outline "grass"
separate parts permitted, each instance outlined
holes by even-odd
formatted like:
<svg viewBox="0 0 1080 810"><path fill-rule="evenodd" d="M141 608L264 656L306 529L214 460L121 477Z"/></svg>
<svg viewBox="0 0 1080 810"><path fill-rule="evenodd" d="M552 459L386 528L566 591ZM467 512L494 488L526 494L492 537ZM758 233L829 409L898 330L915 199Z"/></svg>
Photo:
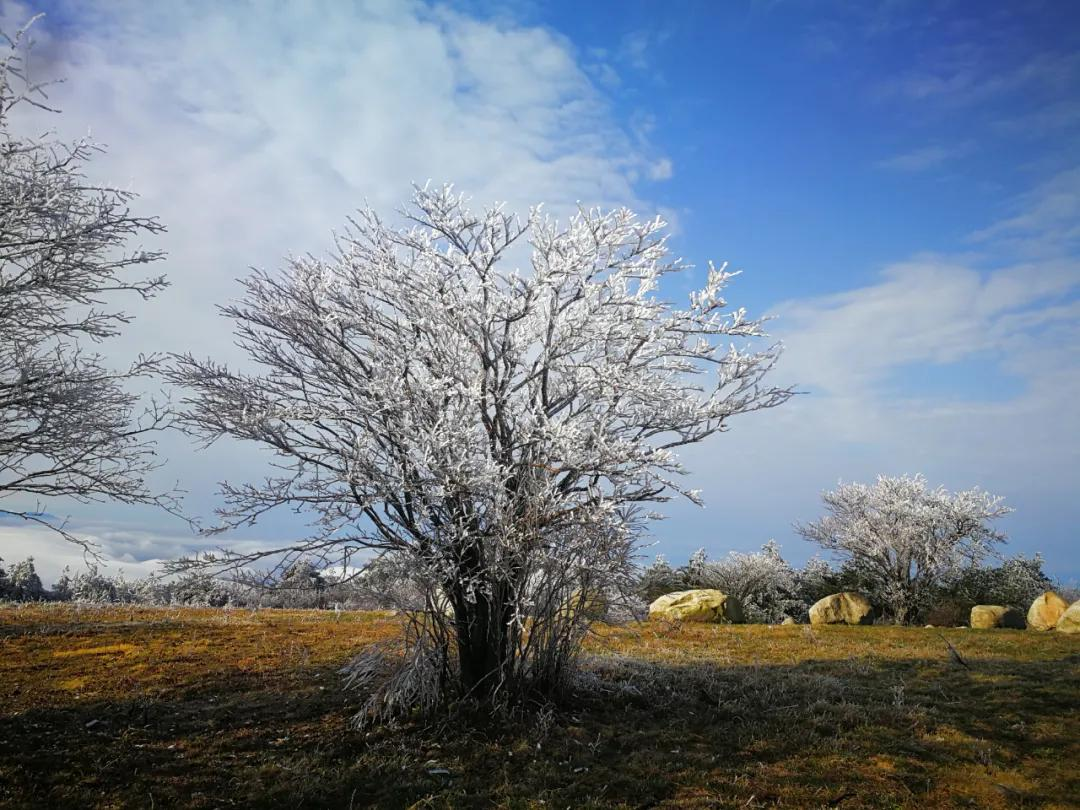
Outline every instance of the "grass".
<svg viewBox="0 0 1080 810"><path fill-rule="evenodd" d="M1020 631L867 627L652 625L599 628L587 644L586 676L581 692L571 704L501 731L400 729L361 733L348 726L359 697L342 692L336 669L366 644L398 633L398 620L389 614L46 606L0 608L0 805L7 807L267 807L566 808L613 807L1067 808L1080 806L1080 638ZM941 633L959 650L967 668L951 659Z"/></svg>

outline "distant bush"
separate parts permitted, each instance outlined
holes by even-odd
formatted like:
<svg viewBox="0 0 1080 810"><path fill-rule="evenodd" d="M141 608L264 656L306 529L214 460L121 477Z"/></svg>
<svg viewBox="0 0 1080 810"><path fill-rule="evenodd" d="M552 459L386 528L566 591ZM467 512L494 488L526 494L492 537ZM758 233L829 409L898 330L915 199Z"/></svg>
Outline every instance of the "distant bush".
<svg viewBox="0 0 1080 810"><path fill-rule="evenodd" d="M663 595L692 587L684 579L682 573L673 569L663 555L657 555L655 561L643 569L639 578L637 591L643 600L650 603Z"/></svg>
<svg viewBox="0 0 1080 810"><path fill-rule="evenodd" d="M703 588L719 590L740 600L749 622L777 623L789 616L797 619L805 616L807 609L805 597L799 592L805 584L799 572L782 559L779 546L773 541L768 541L759 552L749 553L732 552L721 560L709 560L704 548L695 552L685 566L674 569L661 557L643 571L639 580L638 594L649 603L664 594L680 590ZM820 574L821 566L815 566L813 576Z"/></svg>
<svg viewBox="0 0 1080 810"><path fill-rule="evenodd" d="M972 604L997 604L1026 609L1037 596L1053 587L1053 581L1041 570L1044 562L1040 554L1030 558L1021 555L1006 559L997 567L978 566L965 569L942 589L947 595Z"/></svg>
<svg viewBox="0 0 1080 810"><path fill-rule="evenodd" d="M802 569L796 569L782 559L778 545L770 541L759 552L748 554L734 552L719 560L709 560L704 549L698 549L685 566L673 567L661 556L641 571L637 592L647 603L666 593L695 588L714 588L739 598L743 604L749 621L775 623L788 616L805 621L810 606L823 597L843 591L855 591L874 596L876 583L860 567L849 564L834 567L819 557L811 558ZM998 566L976 565L957 570L933 589L920 609L909 614L908 622L946 627L967 624L971 607L977 604L1000 604L1025 610L1038 595L1054 588L1070 603L1080 597L1080 589L1056 585L1042 569L1043 559L1039 554L1029 558L1021 555L1005 559Z"/></svg>
<svg viewBox="0 0 1080 810"><path fill-rule="evenodd" d="M33 558L29 557L23 561L15 564L0 581L0 598L22 602L41 601L49 597L35 569Z"/></svg>
<svg viewBox="0 0 1080 810"><path fill-rule="evenodd" d="M52 598L58 601L72 601L90 603L116 603L119 599L119 592L114 581L100 572L96 565L91 565L87 571L78 573L72 576L67 568L52 589Z"/></svg>
<svg viewBox="0 0 1080 810"><path fill-rule="evenodd" d="M78 573L66 568L49 591L44 588L35 570L32 557L7 569L0 565L0 600L75 602L93 604L135 604L161 606L182 605L187 606L313 609L337 607L352 609L423 608L423 600L400 568L390 558L380 558L352 572L333 572L320 569L316 560L301 559L277 577L249 574L228 580L213 577L203 572L192 572L169 578L150 576L128 580L122 571L110 575L93 564Z"/></svg>
<svg viewBox="0 0 1080 810"><path fill-rule="evenodd" d="M1056 583L1053 589L1070 605L1077 601L1080 601L1080 586L1074 582L1068 584L1061 582Z"/></svg>
<svg viewBox="0 0 1080 810"><path fill-rule="evenodd" d="M1037 554L1030 558L1019 556L1005 559L999 566L971 566L961 571L937 589L932 606L921 614L919 621L939 626L968 625L971 607L979 604L989 604L1013 607L1023 611L1043 592L1054 589L1054 584L1042 569L1044 559Z"/></svg>

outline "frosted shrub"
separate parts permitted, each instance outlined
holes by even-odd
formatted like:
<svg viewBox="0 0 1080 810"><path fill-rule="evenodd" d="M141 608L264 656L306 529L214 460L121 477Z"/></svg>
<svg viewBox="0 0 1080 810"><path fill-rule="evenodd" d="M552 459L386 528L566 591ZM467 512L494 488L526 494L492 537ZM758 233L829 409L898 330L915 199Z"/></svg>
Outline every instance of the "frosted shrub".
<svg viewBox="0 0 1080 810"><path fill-rule="evenodd" d="M101 573L96 565L90 565L87 571L78 573L73 576L65 575L61 582L67 585L64 589L69 594L71 601L91 603L112 603L117 602L119 597L116 583L109 577Z"/></svg>
<svg viewBox="0 0 1080 810"><path fill-rule="evenodd" d="M274 557L283 571L307 554L343 570L365 552L392 553L423 598L423 610L412 610L403 672L372 684L365 717L378 718L464 696L492 709L531 696L552 696L568 683L589 618L585 606L629 581L647 505L681 494L698 499L679 485L678 449L725 430L733 416L781 404L792 392L762 384L778 355L777 347L752 352L746 342L763 334L762 323L728 307L722 295L733 274L713 267L682 308L657 294L662 278L687 268L668 254L662 220L639 221L630 211L582 211L560 224L533 208L523 220L495 208L475 213L449 188L416 190L403 230L390 227L371 209L359 212L329 258L298 257L282 273L257 272L246 280L244 300L223 308L251 362L237 369L190 356L176 357L168 377L188 391L182 423L208 442L228 435L275 451L279 474L264 482L224 484L221 528L251 524L277 507L310 512L313 536L288 546L182 562L189 566L243 567ZM524 247L532 248L523 268L510 263Z"/></svg>
<svg viewBox="0 0 1080 810"><path fill-rule="evenodd" d="M846 568L864 584L869 596L896 624L906 622L928 608L943 585L955 579L964 569L979 565L1006 536L992 527L990 522L1012 511L1002 504L1002 499L976 489L951 494L943 488L929 489L923 476L891 478L880 476L874 485L844 484L822 496L828 515L815 522L796 527L803 537L840 556Z"/></svg>
<svg viewBox="0 0 1080 810"><path fill-rule="evenodd" d="M1043 561L1041 555L1037 554L1029 559L1021 555L1005 559L1000 566L993 567L983 566L970 567L958 572L948 581L943 584L942 591L952 597L973 604L998 604L1026 609L1037 596L1053 587L1053 581L1042 571Z"/></svg>
<svg viewBox="0 0 1080 810"><path fill-rule="evenodd" d="M643 570L638 580L637 591L644 600L650 603L660 596L669 593L676 592L688 586L681 574L672 568L663 555L657 555L656 560Z"/></svg>
<svg viewBox="0 0 1080 810"><path fill-rule="evenodd" d="M35 569L33 557L28 558L12 566L7 575L7 598L16 601L39 601L46 598L47 594Z"/></svg>
<svg viewBox="0 0 1080 810"><path fill-rule="evenodd" d="M683 578L690 587L713 588L736 597L742 602L747 619L752 622L778 623L788 616L798 618L806 608L798 597L796 572L781 556L779 546L773 541L768 541L759 552L749 553L731 552L724 558L710 562L702 548L692 556L683 574Z"/></svg>

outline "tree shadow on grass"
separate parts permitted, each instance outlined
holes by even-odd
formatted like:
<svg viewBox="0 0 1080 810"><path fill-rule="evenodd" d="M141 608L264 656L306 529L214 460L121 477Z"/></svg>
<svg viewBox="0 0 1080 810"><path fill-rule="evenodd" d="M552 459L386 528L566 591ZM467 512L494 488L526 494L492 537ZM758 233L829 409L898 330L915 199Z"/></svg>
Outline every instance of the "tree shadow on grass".
<svg viewBox="0 0 1080 810"><path fill-rule="evenodd" d="M1063 806L1080 791L1075 769L1080 718L1080 659L1079 655L1041 662L980 658L967 668L947 659L887 659L807 660L791 665L664 664L611 656L586 659L580 689L566 704L503 729L401 727L362 733L348 726L358 700L342 691L334 669L309 666L277 676L233 676L160 695L41 708L0 717L0 804L15 807L650 807L745 807L781 805L799 807Z"/></svg>

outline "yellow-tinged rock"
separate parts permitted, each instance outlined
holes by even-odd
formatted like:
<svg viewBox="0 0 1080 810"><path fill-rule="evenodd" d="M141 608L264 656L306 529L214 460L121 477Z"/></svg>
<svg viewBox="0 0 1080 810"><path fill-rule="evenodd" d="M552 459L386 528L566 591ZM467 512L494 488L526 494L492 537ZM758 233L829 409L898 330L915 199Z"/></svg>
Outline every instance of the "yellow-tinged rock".
<svg viewBox="0 0 1080 810"><path fill-rule="evenodd" d="M825 597L814 604L808 611L811 625L832 624L864 625L872 623L874 616L873 606L865 596L856 592L844 592Z"/></svg>
<svg viewBox="0 0 1080 810"><path fill-rule="evenodd" d="M1057 632L1071 634L1075 634L1080 633L1080 599L1068 607L1063 614L1059 617L1056 627Z"/></svg>
<svg viewBox="0 0 1080 810"><path fill-rule="evenodd" d="M1016 629L1024 629L1026 624L1023 614L1018 610L1010 607L995 605L976 605L971 609L970 620L970 626L975 629L1009 628Z"/></svg>
<svg viewBox="0 0 1080 810"><path fill-rule="evenodd" d="M1041 631L1054 630L1059 619L1069 608L1068 603L1056 593L1052 591L1047 591L1034 600L1027 614L1027 624L1029 629Z"/></svg>
<svg viewBox="0 0 1080 810"><path fill-rule="evenodd" d="M745 621L741 604L738 599L714 589L698 589L671 593L661 596L649 605L649 618L700 622L739 623Z"/></svg>

